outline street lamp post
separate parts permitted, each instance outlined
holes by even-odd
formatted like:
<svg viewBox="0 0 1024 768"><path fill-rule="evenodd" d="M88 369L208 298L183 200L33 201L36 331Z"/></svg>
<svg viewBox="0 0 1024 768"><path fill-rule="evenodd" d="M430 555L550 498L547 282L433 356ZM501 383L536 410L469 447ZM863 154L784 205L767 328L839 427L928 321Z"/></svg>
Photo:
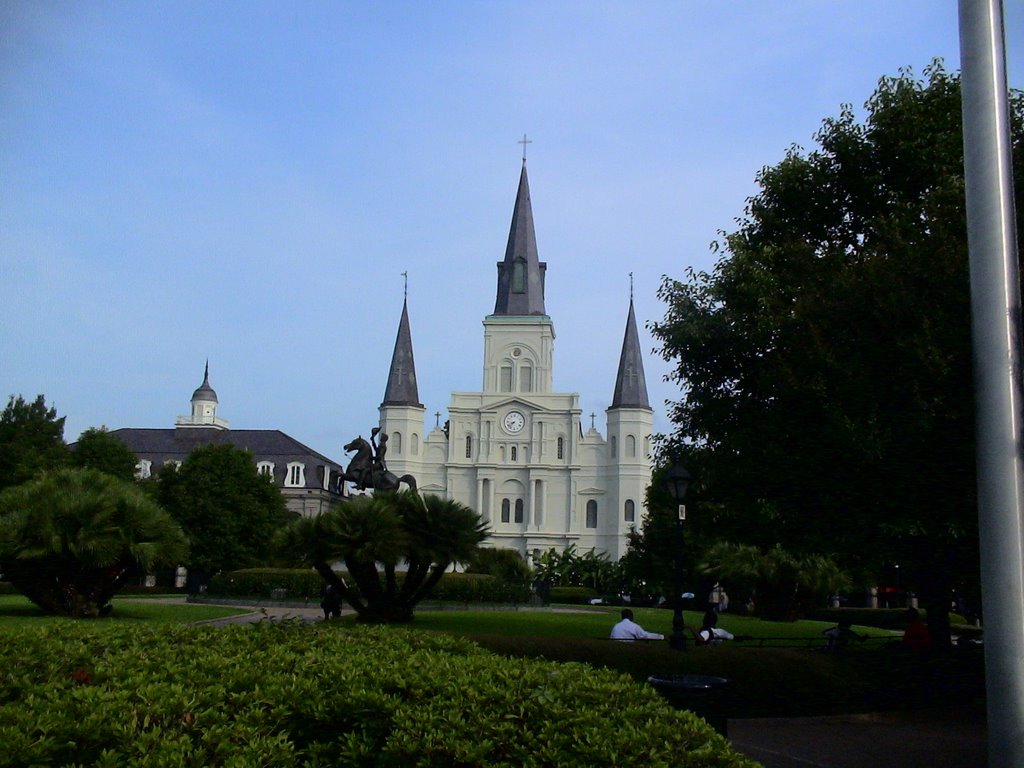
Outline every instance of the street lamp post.
<svg viewBox="0 0 1024 768"><path fill-rule="evenodd" d="M673 602L674 606L673 629L670 639L670 648L677 650L685 650L686 646L685 629L682 611L682 566L683 544L683 523L686 513L683 502L691 479L690 473L677 462L664 474L663 487L677 504L675 519L676 541L676 550L674 560L674 589Z"/></svg>

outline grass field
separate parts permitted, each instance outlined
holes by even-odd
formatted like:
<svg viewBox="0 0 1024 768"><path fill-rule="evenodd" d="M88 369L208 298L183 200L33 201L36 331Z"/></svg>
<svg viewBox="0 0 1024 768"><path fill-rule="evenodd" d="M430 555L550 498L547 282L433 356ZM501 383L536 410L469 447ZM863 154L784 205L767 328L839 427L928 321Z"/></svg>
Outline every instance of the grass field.
<svg viewBox="0 0 1024 768"><path fill-rule="evenodd" d="M180 603L176 602L138 602L130 598L115 598L113 614L108 618L97 621L121 623L154 623L179 624L218 618L246 613L246 609ZM74 620L67 618L48 615L21 595L0 595L0 627L22 626Z"/></svg>

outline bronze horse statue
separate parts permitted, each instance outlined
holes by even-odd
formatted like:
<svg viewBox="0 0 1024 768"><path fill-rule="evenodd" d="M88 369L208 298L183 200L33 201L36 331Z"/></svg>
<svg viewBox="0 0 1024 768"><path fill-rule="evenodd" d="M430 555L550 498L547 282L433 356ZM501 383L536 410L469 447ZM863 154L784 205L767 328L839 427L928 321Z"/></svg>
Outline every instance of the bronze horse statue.
<svg viewBox="0 0 1024 768"><path fill-rule="evenodd" d="M413 490L418 489L414 476L407 474L400 477L387 470L384 459L386 436L382 436L380 448L375 451L373 445L359 435L342 448L347 453L355 450L356 454L351 460L340 480L352 482L360 491L369 488L382 491L395 491L403 481Z"/></svg>

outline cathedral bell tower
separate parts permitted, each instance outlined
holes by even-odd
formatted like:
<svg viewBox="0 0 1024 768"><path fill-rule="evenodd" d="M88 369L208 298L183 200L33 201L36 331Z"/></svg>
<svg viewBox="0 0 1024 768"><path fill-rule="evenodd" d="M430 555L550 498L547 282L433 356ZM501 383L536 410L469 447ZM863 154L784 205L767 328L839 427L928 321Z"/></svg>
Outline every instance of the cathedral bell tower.
<svg viewBox="0 0 1024 768"><path fill-rule="evenodd" d="M504 260L498 263L497 294L493 313L484 319L484 363L483 392L491 394L519 392L526 393L549 393L552 387L553 345L555 335L552 321L545 311L544 299L546 263L539 262L527 173L524 159Z"/></svg>

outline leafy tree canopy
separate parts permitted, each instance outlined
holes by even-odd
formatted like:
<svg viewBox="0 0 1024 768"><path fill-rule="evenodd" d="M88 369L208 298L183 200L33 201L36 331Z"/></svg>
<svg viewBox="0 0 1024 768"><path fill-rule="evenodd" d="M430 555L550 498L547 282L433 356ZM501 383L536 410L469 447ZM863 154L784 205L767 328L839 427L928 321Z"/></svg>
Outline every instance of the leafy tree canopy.
<svg viewBox="0 0 1024 768"><path fill-rule="evenodd" d="M916 565L919 589L933 587L940 601L949 576L976 574L976 526L969 297L959 79L936 62L917 80L909 70L881 80L860 121L848 105L822 125L812 152L793 146L781 162L759 172L758 187L736 229L713 247L722 254L712 273L690 271L685 280L665 279L658 294L667 305L665 319L651 327L684 392L670 413L678 429L665 450L685 452L699 481L698 498L715 506L720 534L729 540L801 552L837 553L854 572L877 572L886 560ZM1024 199L1024 96L1011 93L1012 146L1017 200Z"/></svg>
<svg viewBox="0 0 1024 768"><path fill-rule="evenodd" d="M20 395L11 395L8 404L0 416L0 490L31 480L40 470L63 465L67 460L67 448L63 439L65 417L58 417L55 409L46 406L44 396L40 394L33 402L28 402Z"/></svg>
<svg viewBox="0 0 1024 768"><path fill-rule="evenodd" d="M82 433L73 448L71 460L74 466L94 468L125 481L133 480L135 476L135 469L138 459L132 450L104 427L91 428Z"/></svg>
<svg viewBox="0 0 1024 768"><path fill-rule="evenodd" d="M278 552L293 562L313 566L357 612L361 621L385 623L411 621L416 604L428 596L452 563L470 563L490 531L474 510L454 500L446 500L434 495L419 496L414 490L400 493L381 493L353 498L316 517L297 519L277 537ZM342 561L353 583L345 579L330 566Z"/></svg>
<svg viewBox="0 0 1024 768"><path fill-rule="evenodd" d="M177 471L173 466L166 466L160 471L157 496L161 504L183 528L191 542L191 555L186 565L190 571L210 575L222 570L232 570L269 564L271 557L271 542L275 533L291 519L280 491L270 478L259 474L251 452L229 445L211 445L195 448Z"/></svg>
<svg viewBox="0 0 1024 768"><path fill-rule="evenodd" d="M46 611L88 617L108 614L112 596L128 579L177 562L187 551L187 541L179 526L136 486L95 469L63 468L42 473L38 478L0 492L0 569L17 589Z"/></svg>

